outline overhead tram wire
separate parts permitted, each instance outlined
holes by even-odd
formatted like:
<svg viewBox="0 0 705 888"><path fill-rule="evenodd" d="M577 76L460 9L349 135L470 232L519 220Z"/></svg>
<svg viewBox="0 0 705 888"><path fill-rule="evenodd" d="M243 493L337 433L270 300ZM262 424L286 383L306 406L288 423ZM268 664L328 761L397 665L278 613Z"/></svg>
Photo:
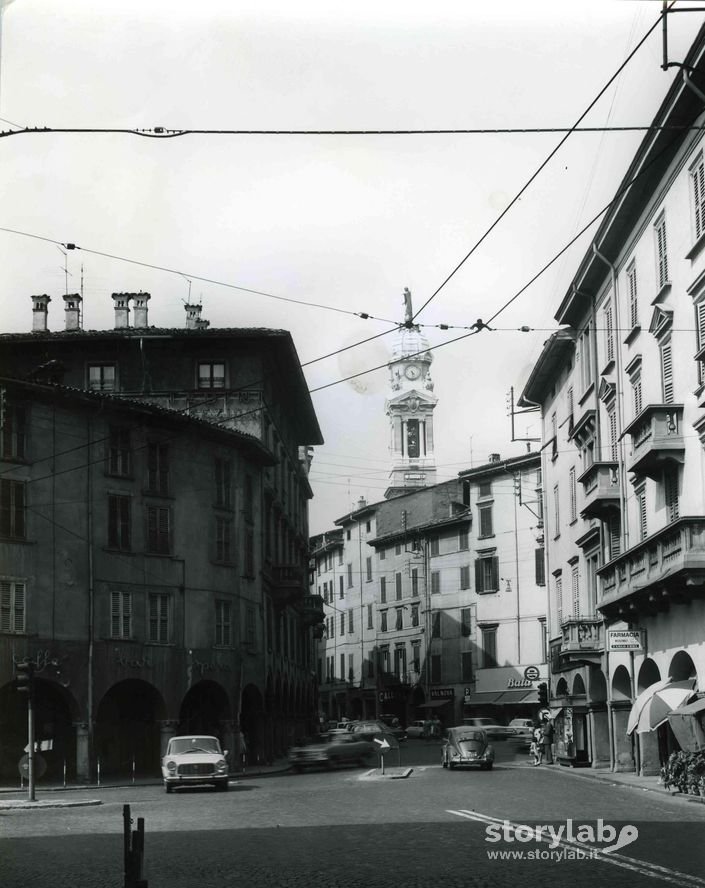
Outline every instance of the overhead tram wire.
<svg viewBox="0 0 705 888"><path fill-rule="evenodd" d="M525 192L543 170L558 152L572 134L578 130L579 125L597 103L658 26L662 20L661 14L621 65L591 102L572 127L566 131L564 136L529 178L508 204L467 253L431 295L414 314L412 321L423 311L468 260ZM676 4L674 0L668 8Z"/></svg>
<svg viewBox="0 0 705 888"><path fill-rule="evenodd" d="M43 241L72 251L76 250L93 255L179 276L191 281L195 280L210 284L288 303L330 311L360 318L364 320L378 320L387 323L396 323L390 319L378 317L367 312L354 311L320 303L311 302L277 295L196 274L188 273L176 269L101 251L79 245L72 242L66 242L24 231L0 226L0 231Z"/></svg>
<svg viewBox="0 0 705 888"><path fill-rule="evenodd" d="M107 135L130 135L154 139L170 139L192 135L219 136L390 136L463 135L526 135L592 133L648 132L654 130L682 130L687 128L679 125L666 125L576 126L540 127L452 128L442 129L295 129L290 130L276 129L169 129L161 127L142 129L129 128L25 127L0 131L0 138L21 135L51 135L74 134ZM700 127L689 127L696 130Z"/></svg>

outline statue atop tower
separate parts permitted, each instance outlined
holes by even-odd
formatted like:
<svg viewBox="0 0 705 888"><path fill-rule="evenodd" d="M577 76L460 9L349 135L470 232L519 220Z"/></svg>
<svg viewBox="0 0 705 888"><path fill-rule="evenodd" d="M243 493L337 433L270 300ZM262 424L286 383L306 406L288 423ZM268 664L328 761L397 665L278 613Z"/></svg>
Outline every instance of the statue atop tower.
<svg viewBox="0 0 705 888"><path fill-rule="evenodd" d="M390 486L384 495L389 498L416 488L428 486L436 483L436 471L433 450L433 411L437 402L429 368L433 359L428 341L418 325L413 323L412 294L408 288L404 288L405 321L399 328L392 346L392 353L389 363L391 396L386 403L386 412L390 421L390 450L392 457L392 469L390 475Z"/></svg>

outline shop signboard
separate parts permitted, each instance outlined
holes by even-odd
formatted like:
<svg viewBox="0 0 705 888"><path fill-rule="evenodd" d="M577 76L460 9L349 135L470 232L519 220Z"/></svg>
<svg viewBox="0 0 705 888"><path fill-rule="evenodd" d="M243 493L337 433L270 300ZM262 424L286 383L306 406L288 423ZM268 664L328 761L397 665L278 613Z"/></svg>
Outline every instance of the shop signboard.
<svg viewBox="0 0 705 888"><path fill-rule="evenodd" d="M644 648L644 630L640 629L631 630L613 629L607 630L608 642L608 650L613 651L642 651Z"/></svg>

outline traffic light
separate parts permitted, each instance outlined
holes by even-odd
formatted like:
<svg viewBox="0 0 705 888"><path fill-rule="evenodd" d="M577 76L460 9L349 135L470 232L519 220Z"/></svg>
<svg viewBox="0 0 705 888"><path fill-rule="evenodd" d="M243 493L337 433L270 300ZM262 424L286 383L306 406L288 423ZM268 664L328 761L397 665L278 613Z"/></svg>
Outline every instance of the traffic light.
<svg viewBox="0 0 705 888"><path fill-rule="evenodd" d="M16 688L19 694L31 694L33 687L33 662L26 660L19 662L15 664L16 677Z"/></svg>
<svg viewBox="0 0 705 888"><path fill-rule="evenodd" d="M538 686L538 698L539 704L543 707L548 706L548 687L546 682L541 682Z"/></svg>

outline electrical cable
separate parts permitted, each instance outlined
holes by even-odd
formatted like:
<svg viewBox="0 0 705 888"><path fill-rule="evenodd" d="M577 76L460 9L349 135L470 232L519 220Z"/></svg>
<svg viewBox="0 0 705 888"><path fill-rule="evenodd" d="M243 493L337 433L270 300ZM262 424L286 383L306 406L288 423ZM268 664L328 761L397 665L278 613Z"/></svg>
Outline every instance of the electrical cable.
<svg viewBox="0 0 705 888"><path fill-rule="evenodd" d="M658 26L661 20L661 15L654 23L597 95L579 117L573 127L569 129L563 137L494 221L458 264L417 311L412 318L413 321L430 303L453 277L489 235L509 211L519 200L524 193L557 153L577 127L597 103L646 41L651 34ZM672 0L671 7L676 2Z"/></svg>

